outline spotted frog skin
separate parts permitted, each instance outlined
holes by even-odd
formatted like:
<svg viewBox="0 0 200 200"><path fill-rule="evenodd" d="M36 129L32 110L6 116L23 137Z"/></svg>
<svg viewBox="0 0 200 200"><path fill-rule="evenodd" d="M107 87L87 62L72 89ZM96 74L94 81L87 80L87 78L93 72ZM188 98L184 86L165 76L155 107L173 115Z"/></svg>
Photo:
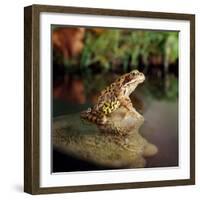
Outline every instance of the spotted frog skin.
<svg viewBox="0 0 200 200"><path fill-rule="evenodd" d="M133 108L134 109L131 101L129 97L130 94L134 91L138 84L142 83L145 79L144 73L140 73L138 70L134 70L129 73L127 73L118 78L116 81L102 91L101 92L98 98L96 103L93 108L88 108L88 110L82 112L81 114L81 118L90 122L94 123L100 127L104 126L104 130L108 129L107 128L108 122L108 117L110 114L121 106L123 106L129 110L130 112Z"/></svg>

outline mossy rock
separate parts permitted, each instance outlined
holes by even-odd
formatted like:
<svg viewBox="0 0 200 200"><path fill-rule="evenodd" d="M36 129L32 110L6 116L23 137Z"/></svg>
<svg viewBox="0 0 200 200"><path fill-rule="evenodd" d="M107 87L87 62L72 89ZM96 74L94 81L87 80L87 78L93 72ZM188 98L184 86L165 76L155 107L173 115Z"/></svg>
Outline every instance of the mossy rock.
<svg viewBox="0 0 200 200"><path fill-rule="evenodd" d="M148 142L145 138L140 135L138 130L144 121L143 117L138 113L136 111L132 113L128 113L124 108L121 108L116 111L110 116L110 120L114 123L123 128L124 126L128 127L128 133L122 137L111 134L101 133L96 125L84 122L79 118L79 113L63 116L58 117L54 119L53 124L53 143L54 147L67 154L86 161L102 166L112 168L134 168L145 167L146 163L145 157L152 156L156 154L158 150L156 146Z"/></svg>

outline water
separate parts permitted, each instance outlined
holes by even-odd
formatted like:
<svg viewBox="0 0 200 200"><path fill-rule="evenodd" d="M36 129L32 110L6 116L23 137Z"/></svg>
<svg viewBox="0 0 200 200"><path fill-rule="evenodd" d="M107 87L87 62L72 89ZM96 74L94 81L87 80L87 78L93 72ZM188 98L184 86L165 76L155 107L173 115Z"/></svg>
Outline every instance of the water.
<svg viewBox="0 0 200 200"><path fill-rule="evenodd" d="M140 130L141 134L150 142L156 145L159 151L156 155L151 158L147 158L147 167L161 167L178 166L178 105L177 101L171 102L164 100L161 101L157 100L147 100L149 98L139 97L146 101L135 103L133 104L141 112L145 119L145 121ZM54 149L53 154L53 172L77 171L100 170L105 169L109 169L103 167L92 164L88 162L82 161L66 155ZM53 104L54 106L54 117L80 111L85 109L91 105L88 104L80 105L54 100Z"/></svg>
<svg viewBox="0 0 200 200"><path fill-rule="evenodd" d="M158 154L151 158L148 158L147 167L161 167L174 166L178 166L178 106L177 101L175 102L159 101L152 101L147 110L144 113L145 122L141 128L141 132L146 139L157 146L159 150Z"/></svg>

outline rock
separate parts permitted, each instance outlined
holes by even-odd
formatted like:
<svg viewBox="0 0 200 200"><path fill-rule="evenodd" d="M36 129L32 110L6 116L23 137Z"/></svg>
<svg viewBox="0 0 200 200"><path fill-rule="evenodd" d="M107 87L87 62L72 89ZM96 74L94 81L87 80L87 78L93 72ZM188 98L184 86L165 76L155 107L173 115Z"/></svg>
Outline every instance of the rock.
<svg viewBox="0 0 200 200"><path fill-rule="evenodd" d="M55 147L69 155L99 165L107 167L118 168L134 168L145 167L146 163L145 157L152 156L156 154L158 150L156 146L150 143L143 137L139 133L139 127L143 124L144 120L143 116L141 115L133 108L133 111L129 112L124 107L120 107L109 116L110 121L113 125L125 130L126 130L126 134L123 136L118 136L114 134L107 133L103 133L93 124L86 122L81 121L79 114L80 113L68 115L55 118L53 124L53 143Z"/></svg>

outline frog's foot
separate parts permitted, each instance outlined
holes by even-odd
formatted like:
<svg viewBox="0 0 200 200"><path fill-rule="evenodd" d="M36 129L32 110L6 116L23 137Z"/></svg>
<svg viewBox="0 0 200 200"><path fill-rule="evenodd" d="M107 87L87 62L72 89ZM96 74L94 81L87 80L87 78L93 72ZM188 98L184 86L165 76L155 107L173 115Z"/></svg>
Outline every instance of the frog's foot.
<svg viewBox="0 0 200 200"><path fill-rule="evenodd" d="M88 119L90 119L91 113L91 108L89 108L85 111L82 111L80 114L80 118L83 123L91 121Z"/></svg>

